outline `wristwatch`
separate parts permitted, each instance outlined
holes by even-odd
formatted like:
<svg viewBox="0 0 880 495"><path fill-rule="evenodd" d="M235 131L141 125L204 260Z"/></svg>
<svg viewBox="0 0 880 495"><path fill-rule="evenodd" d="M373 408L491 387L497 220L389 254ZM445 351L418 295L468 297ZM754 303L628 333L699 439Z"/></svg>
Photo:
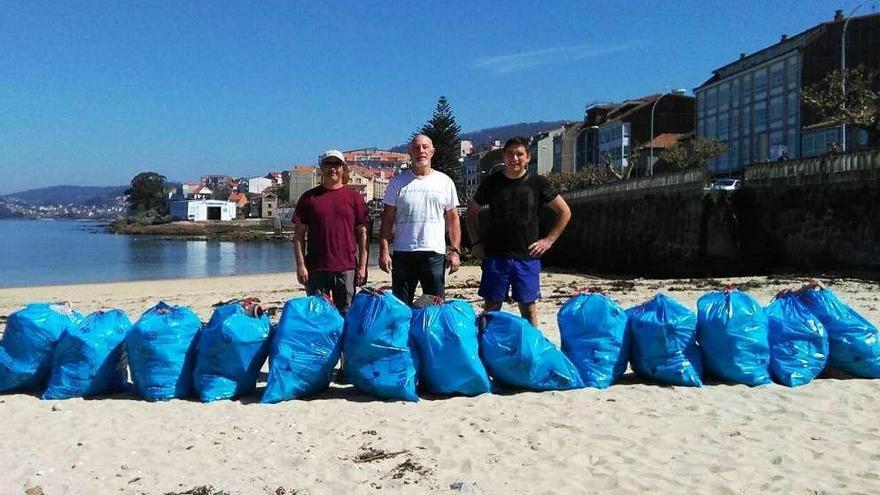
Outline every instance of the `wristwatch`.
<svg viewBox="0 0 880 495"><path fill-rule="evenodd" d="M448 250L448 254L454 253L460 255L461 255L461 252L459 248L454 247L450 247Z"/></svg>

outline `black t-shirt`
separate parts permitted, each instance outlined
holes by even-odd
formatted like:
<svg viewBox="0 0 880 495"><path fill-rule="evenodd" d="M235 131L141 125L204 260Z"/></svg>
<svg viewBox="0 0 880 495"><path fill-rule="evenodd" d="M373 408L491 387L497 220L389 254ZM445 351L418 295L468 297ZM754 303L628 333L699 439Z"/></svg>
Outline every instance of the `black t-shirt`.
<svg viewBox="0 0 880 495"><path fill-rule="evenodd" d="M489 216L488 237L484 240L484 251L486 255L516 258L531 258L528 253L528 246L539 239L539 214L542 206L556 198L558 191L544 176L528 173L517 179L510 179L503 175L503 171L499 171L487 177L479 186L473 198L476 203L489 206Z"/></svg>

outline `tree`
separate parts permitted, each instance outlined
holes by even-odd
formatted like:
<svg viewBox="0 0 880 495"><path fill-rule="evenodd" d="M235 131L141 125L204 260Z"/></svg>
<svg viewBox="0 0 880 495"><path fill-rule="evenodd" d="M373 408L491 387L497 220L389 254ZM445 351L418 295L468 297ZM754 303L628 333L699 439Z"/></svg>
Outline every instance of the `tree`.
<svg viewBox="0 0 880 495"><path fill-rule="evenodd" d="M674 169L681 170L704 166L707 161L725 152L728 149L726 143L717 140L700 137L695 138L684 142L678 142L664 150L660 155L660 159Z"/></svg>
<svg viewBox="0 0 880 495"><path fill-rule="evenodd" d="M125 191L130 212L137 215L144 215L153 214L159 216L163 216L167 214L167 196L166 177L154 172L142 172L137 175L131 180L129 188Z"/></svg>
<svg viewBox="0 0 880 495"><path fill-rule="evenodd" d="M448 175L460 190L462 186L460 170L461 164L457 146L460 139L460 127L456 122L449 104L445 96L440 96L431 119L420 129L419 133L426 135L432 140L435 151L432 161L432 167Z"/></svg>
<svg viewBox="0 0 880 495"><path fill-rule="evenodd" d="M802 97L805 104L821 116L838 125L845 123L864 129L869 133L869 144L877 144L880 139L880 91L875 90L878 71L867 69L862 65L846 70L846 94L844 94L843 85L844 81L839 70L832 71L821 80L802 89Z"/></svg>
<svg viewBox="0 0 880 495"><path fill-rule="evenodd" d="M621 179L611 168L606 166L592 165L584 168L576 172L552 172L547 175L547 179L561 192L572 191L616 181Z"/></svg>

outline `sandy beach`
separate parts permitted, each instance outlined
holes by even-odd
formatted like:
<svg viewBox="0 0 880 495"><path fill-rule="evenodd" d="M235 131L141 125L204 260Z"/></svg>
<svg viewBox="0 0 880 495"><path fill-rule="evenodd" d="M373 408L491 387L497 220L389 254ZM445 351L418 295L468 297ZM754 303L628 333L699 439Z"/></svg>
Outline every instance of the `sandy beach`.
<svg viewBox="0 0 880 495"><path fill-rule="evenodd" d="M30 395L0 395L0 493L99 494L229 493L234 494L412 493L545 494L580 493L880 493L880 380L851 379L834 373L794 390L776 384L754 388L711 383L700 389L660 386L627 375L622 383L605 390L485 395L473 398L427 398L417 403L382 402L341 384L312 399L269 405L257 404L262 385L255 396L207 404L181 400L152 404L128 395L92 400L43 401ZM190 306L205 321L216 302L256 295L266 308L280 310L285 300L303 295L291 273L270 275L9 289L0 289L0 315L6 316L30 301L66 300L82 313L110 307L126 310L133 321L159 300ZM781 289L798 287L804 279L793 277L675 280L600 278L551 272L543 276L539 318L543 332L558 344L557 309L578 287L600 286L625 307L642 302L661 290L694 309L699 295L733 282L765 304ZM880 283L847 279L823 279L838 295L874 323L880 322ZM478 267L466 267L448 279L449 294L477 304ZM389 277L374 269L370 275L375 285L389 284Z"/></svg>

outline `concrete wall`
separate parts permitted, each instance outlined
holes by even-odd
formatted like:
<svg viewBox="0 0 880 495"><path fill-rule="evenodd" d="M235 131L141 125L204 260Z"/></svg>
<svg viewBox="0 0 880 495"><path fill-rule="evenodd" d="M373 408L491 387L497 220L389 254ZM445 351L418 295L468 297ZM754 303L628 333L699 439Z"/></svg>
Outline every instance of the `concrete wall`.
<svg viewBox="0 0 880 495"><path fill-rule="evenodd" d="M703 192L703 173L696 170L630 180L565 194L574 215L569 227L544 259L544 265L598 272L660 276L717 275L785 270L850 270L869 271L880 270L880 151L818 159L767 163L747 168L744 188L732 194ZM542 229L546 230L552 219L548 210L542 218Z"/></svg>

